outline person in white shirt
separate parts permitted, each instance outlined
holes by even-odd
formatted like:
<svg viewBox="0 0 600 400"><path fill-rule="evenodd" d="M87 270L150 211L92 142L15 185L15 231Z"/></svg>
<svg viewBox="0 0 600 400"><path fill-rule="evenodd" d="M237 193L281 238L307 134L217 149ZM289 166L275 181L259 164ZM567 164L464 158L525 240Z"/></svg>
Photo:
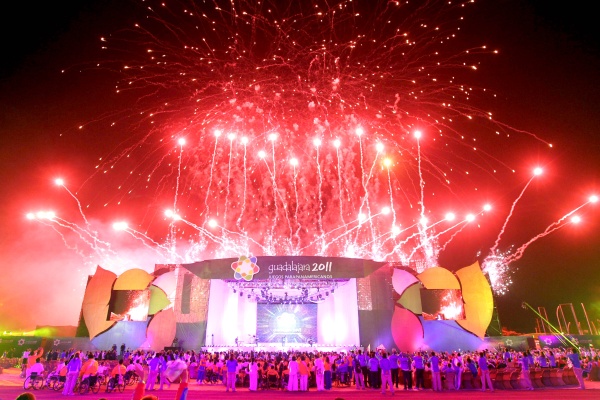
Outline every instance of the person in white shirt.
<svg viewBox="0 0 600 400"><path fill-rule="evenodd" d="M37 358L35 363L29 368L27 372L29 377L30 375L34 373L41 376L42 375L44 371L44 367L42 363L40 358Z"/></svg>
<svg viewBox="0 0 600 400"><path fill-rule="evenodd" d="M316 381L317 391L324 391L324 363L322 358L320 354L317 354L314 361L314 365L315 375Z"/></svg>
<svg viewBox="0 0 600 400"><path fill-rule="evenodd" d="M288 365L289 371L288 391L298 391L298 364L295 356L292 356L292 358Z"/></svg>

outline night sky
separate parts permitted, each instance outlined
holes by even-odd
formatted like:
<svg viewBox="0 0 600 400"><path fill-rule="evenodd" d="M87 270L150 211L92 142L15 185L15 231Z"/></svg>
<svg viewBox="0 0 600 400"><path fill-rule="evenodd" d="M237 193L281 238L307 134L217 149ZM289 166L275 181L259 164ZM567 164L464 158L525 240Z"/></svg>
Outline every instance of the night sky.
<svg viewBox="0 0 600 400"><path fill-rule="evenodd" d="M114 219L126 216L123 210L103 207L106 179L94 187L95 168L99 158L112 153L127 141L119 134L97 128L77 133L77 127L105 117L121 107L129 107L130 97L114 95L116 73L89 69L90 61L98 58L101 36L109 35L135 21L136 7L128 1L89 1L79 5L45 3L35 6L19 3L2 13L2 36L0 70L0 173L3 184L0 192L3 208L0 214L0 330L29 330L38 325L76 325L83 292L84 263L90 260L84 246L66 242L49 226L25 220L25 213L50 207L77 218L77 205L69 195L51 183L58 176L64 177L73 193L81 191L84 210L98 232L109 231ZM511 220L505 244L514 241L518 247L572 209L585 202L590 194L600 194L600 73L600 43L590 7L585 1L551 4L545 1L481 0L467 14L466 35L499 50L499 55L485 58L477 73L476 84L498 95L482 107L494 111L494 120L544 139L539 141L526 134L512 134L511 140L492 145L495 157L522 175L507 182L492 179L484 185L504 216L528 179L525 171L538 164L546 169L543 178L531 185ZM591 320L600 328L600 280L598 276L600 236L599 205L589 205L579 212L584 221L575 227L569 225L533 243L519 260L511 264L513 282L507 294L495 298L502 326L520 332L534 332L536 316L520 307L523 301L546 308L552 322L556 322L556 307L563 303L574 303L583 328L587 329L580 303L584 303ZM440 257L440 264L453 270L469 264L493 245L494 235L482 241L474 231L465 232L462 246L451 246ZM134 257L152 266L152 255L135 240L126 240L112 247L123 261ZM160 211L142 213L139 224L152 225ZM134 196L129 199L135 208L147 200ZM128 198L119 194L109 200L113 203ZM502 224L502 217L494 221L496 232ZM553 143L551 150L542 142Z"/></svg>

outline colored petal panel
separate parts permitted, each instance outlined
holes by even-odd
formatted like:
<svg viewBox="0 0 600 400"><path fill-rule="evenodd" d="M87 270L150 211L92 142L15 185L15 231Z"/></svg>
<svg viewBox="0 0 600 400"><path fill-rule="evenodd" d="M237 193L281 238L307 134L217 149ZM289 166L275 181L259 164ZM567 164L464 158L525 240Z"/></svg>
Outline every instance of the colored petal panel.
<svg viewBox="0 0 600 400"><path fill-rule="evenodd" d="M176 275L175 271L171 271L163 274L156 278L152 283L152 285L156 286L163 290L165 294L169 297L173 298L175 297L177 281L176 279Z"/></svg>
<svg viewBox="0 0 600 400"><path fill-rule="evenodd" d="M150 283L154 278L154 276L141 269L132 269L126 271L118 277L114 285L114 290L143 290L147 288Z"/></svg>
<svg viewBox="0 0 600 400"><path fill-rule="evenodd" d="M85 292L82 304L82 312L85 323L88 329L90 339L92 339L100 333L108 329L114 325L115 321L107 321L107 317L113 284L116 278L115 274L98 266L95 273L88 282Z"/></svg>
<svg viewBox="0 0 600 400"><path fill-rule="evenodd" d="M175 337L176 331L176 320L174 312L172 308L165 310L158 313L153 317L147 329L147 340L144 346L147 346L152 349L162 349L171 346Z"/></svg>
<svg viewBox="0 0 600 400"><path fill-rule="evenodd" d="M458 280L454 274L448 270L440 267L436 267L427 269L416 277L422 282L422 283L425 288L430 290L435 289L460 289L460 284Z"/></svg>
<svg viewBox="0 0 600 400"><path fill-rule="evenodd" d="M414 275L407 271L399 269L393 269L392 282L395 291L401 296L405 290L410 286L419 281Z"/></svg>
<svg viewBox="0 0 600 400"><path fill-rule="evenodd" d="M423 311L422 312L421 292L422 284L414 284L405 290L398 302L402 306L417 315L421 315Z"/></svg>
<svg viewBox="0 0 600 400"><path fill-rule="evenodd" d="M416 351L423 347L423 341L424 333L422 325L418 317L417 317L410 311L405 309L400 306L396 305L391 323L391 333L397 348L402 351Z"/></svg>
<svg viewBox="0 0 600 400"><path fill-rule="evenodd" d="M478 263L476 263L470 266L460 269L456 273L459 278L462 285L462 294L464 302L465 316L465 320L457 321L464 329L473 333L483 339L486 330L490 323L493 315L493 298L491 288Z"/></svg>
<svg viewBox="0 0 600 400"><path fill-rule="evenodd" d="M151 285L149 288L150 292L150 296L149 309L148 314L153 315L157 313L165 308L171 304L165 293L161 288Z"/></svg>

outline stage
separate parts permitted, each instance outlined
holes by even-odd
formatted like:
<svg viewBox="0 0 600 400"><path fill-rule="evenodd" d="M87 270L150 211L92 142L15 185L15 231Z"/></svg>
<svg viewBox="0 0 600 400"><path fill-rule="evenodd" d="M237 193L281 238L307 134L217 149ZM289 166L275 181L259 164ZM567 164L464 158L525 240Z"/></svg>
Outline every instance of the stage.
<svg viewBox="0 0 600 400"><path fill-rule="evenodd" d="M153 273L137 269L127 270L119 276L100 267L89 279L83 301L78 337L89 337L93 348L104 349L125 341L128 347L155 350L176 346L186 349L203 349L221 351L238 348L242 351L279 351L292 349L306 351L347 351L354 348L395 348L402 350L434 349L438 351L476 350L488 347L485 337L493 313L493 298L489 283L477 263L454 272L437 267L418 272L410 268L380 261L334 257L300 256L279 256L241 257L211 260L189 264L173 265L157 264ZM461 311L435 320L427 319L424 315L440 315L448 309Z"/></svg>
<svg viewBox="0 0 600 400"><path fill-rule="evenodd" d="M205 346L201 349L210 353L235 351L244 353L255 352L304 352L308 353L313 352L335 352L339 353L342 352L346 353L350 351L359 349L363 351L362 347L352 345L344 346L326 345L315 343L312 346L305 343L292 343L283 345L280 343L259 343L255 344L243 343L239 343L239 345L221 346Z"/></svg>

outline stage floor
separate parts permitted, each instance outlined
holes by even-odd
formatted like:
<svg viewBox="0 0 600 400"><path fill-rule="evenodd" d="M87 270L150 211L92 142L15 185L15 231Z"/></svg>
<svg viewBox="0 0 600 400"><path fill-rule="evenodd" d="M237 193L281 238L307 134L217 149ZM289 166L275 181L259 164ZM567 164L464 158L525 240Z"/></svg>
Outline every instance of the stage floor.
<svg viewBox="0 0 600 400"><path fill-rule="evenodd" d="M212 353L217 352L226 352L231 350L243 352L248 352L252 351L257 352L261 351L274 352L288 352L292 351L309 352L343 352L347 353L349 351L363 348L350 345L348 346L332 346L322 345L315 343L311 346L305 343L287 343L283 346L282 343L259 343L255 344L243 343L240 342L239 345L219 346L205 346L201 349Z"/></svg>

